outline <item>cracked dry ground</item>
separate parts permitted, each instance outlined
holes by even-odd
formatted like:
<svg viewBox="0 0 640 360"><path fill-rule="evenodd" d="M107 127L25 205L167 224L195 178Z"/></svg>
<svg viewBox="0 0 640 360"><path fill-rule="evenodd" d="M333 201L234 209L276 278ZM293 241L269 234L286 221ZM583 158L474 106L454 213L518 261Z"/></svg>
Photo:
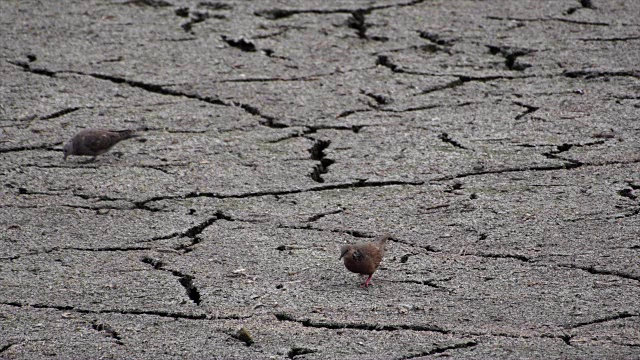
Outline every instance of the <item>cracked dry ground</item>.
<svg viewBox="0 0 640 360"><path fill-rule="evenodd" d="M640 1L466 1L408 0L353 2L108 0L99 1L0 1L0 358L194 358L301 359L521 358L630 359L640 357L640 139L639 111ZM394 236L371 289L358 289L359 277L346 271L338 258L338 246L377 236L387 230ZM77 158L62 162L61 144L81 128L143 129L141 138L124 142L91 164Z"/></svg>

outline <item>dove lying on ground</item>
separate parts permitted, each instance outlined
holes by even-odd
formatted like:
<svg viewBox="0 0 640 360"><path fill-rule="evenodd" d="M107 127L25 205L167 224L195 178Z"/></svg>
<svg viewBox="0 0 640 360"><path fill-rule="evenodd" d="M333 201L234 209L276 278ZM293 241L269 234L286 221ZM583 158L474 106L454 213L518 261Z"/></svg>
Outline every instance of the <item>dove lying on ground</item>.
<svg viewBox="0 0 640 360"><path fill-rule="evenodd" d="M139 135L134 134L134 130L129 130L115 131L103 129L85 129L78 133L66 143L63 149L64 157L65 162L68 155L90 156L94 157L89 161L95 161L96 157L106 152L119 142L123 140L133 138L139 136Z"/></svg>
<svg viewBox="0 0 640 360"><path fill-rule="evenodd" d="M352 245L346 245L342 246L340 251L341 253L340 259L344 259L344 264L347 269L352 272L361 274L370 275L367 279L360 287L367 287L370 285L374 285L370 282L374 273L377 269L384 255L386 242L390 238L390 234L385 234L378 237L371 242L365 242Z"/></svg>

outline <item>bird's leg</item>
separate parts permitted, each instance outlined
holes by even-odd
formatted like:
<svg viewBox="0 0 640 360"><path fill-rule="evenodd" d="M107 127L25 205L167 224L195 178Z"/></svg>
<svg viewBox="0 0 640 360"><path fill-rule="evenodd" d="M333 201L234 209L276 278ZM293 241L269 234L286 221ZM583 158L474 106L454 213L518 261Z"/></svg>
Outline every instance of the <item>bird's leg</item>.
<svg viewBox="0 0 640 360"><path fill-rule="evenodd" d="M372 273L361 286L360 284L360 287L366 288L371 285L375 285L372 283L371 284L371 279L373 275Z"/></svg>

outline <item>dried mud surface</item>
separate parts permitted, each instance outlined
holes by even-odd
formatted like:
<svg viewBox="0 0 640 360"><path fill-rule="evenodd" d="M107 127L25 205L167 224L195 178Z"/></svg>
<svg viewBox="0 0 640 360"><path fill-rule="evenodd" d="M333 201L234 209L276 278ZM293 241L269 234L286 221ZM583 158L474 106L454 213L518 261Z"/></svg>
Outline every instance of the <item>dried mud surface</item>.
<svg viewBox="0 0 640 360"><path fill-rule="evenodd" d="M0 1L0 263L0 359L68 358L383 359L453 358L458 359L637 359L640 355L640 67L640 1L464 1L460 0L179 2L174 0L84 1ZM338 258L340 245L368 239L387 231L393 236L372 288L359 289L360 277L347 272ZM62 161L62 143L86 127L140 130L142 137L123 142L93 163L77 157Z"/></svg>

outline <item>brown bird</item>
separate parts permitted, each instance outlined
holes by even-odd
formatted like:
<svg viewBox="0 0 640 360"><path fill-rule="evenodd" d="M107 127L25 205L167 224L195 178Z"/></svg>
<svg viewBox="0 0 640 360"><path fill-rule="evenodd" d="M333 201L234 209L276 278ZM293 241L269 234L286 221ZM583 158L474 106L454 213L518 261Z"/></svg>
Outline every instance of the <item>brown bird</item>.
<svg viewBox="0 0 640 360"><path fill-rule="evenodd" d="M138 135L134 134L134 130L129 130L115 131L103 129L85 129L78 133L66 143L63 149L64 157L64 161L69 155L90 156L94 157L89 161L95 161L96 157L106 152L119 142L126 139L137 137Z"/></svg>
<svg viewBox="0 0 640 360"><path fill-rule="evenodd" d="M386 242L390 237L389 233L383 235L379 236L371 242L365 242L352 245L346 245L342 246L340 252L341 252L340 259L344 259L344 264L347 269L352 272L366 275L370 275L360 287L367 287L372 284L371 279L374 273L377 269L384 255Z"/></svg>

